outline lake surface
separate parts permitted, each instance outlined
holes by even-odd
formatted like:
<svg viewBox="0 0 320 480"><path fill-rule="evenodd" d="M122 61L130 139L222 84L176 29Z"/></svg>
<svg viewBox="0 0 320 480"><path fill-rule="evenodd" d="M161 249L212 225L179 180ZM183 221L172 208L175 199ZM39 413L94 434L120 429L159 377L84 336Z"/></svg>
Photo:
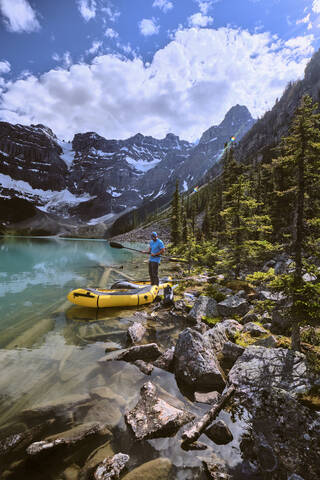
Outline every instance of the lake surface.
<svg viewBox="0 0 320 480"><path fill-rule="evenodd" d="M151 376L147 377L135 366L129 363L112 361L102 365L97 361L105 355L106 347L109 351L125 347L127 330L137 309L88 309L71 305L66 299L67 293L74 288L89 286L109 287L114 281L123 278L147 279L147 257L125 250L111 249L106 241L36 238L1 238L0 246L0 442L9 434L39 428L37 440L79 424L95 421L100 421L109 425L113 435L110 444L111 453L128 453L131 457L129 469L146 461L159 457L168 457L174 465L173 478L180 480L203 478L199 473L200 457L213 451L228 461L229 465L235 467L241 464L239 445L241 435L247 427L247 416L221 412L220 417L227 421L235 439L226 446L216 446L203 435L200 440L208 444L209 452L186 451L181 450L179 436L136 443L128 431L124 419L124 412L136 405L140 395L140 387L148 380L155 382L164 399L173 394L189 410L199 415L207 410L208 406L194 403L182 395L177 386L173 375L160 369L155 368ZM17 448L5 470L0 469L0 476L5 471L8 478L39 479L59 480L64 470L73 463L82 466L87 456L98 445L88 442L80 453L61 458L61 453L55 458L40 460L30 465L24 463L26 445L22 449ZM65 403L70 399L83 398L100 387L108 387L110 397L78 407L67 420L63 416L60 426L56 423L51 426L52 408L45 417L29 419L27 412L41 405ZM187 326L180 319L171 324L163 324L154 318L148 320L145 342L156 341L162 350L173 345L180 331ZM175 264L162 263L161 274L174 274ZM150 307L139 307L141 311L150 311ZM242 477L240 472L238 478L250 478L248 472Z"/></svg>

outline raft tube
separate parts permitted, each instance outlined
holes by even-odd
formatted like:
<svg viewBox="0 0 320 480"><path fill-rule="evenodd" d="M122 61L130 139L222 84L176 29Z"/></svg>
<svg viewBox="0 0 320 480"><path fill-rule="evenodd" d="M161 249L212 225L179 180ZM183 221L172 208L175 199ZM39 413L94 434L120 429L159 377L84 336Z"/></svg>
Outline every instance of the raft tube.
<svg viewBox="0 0 320 480"><path fill-rule="evenodd" d="M116 307L137 306L147 304L153 302L159 292L160 286L153 285L149 285L138 288L122 289L108 289L80 288L70 292L67 297L71 303L85 307L96 308Z"/></svg>

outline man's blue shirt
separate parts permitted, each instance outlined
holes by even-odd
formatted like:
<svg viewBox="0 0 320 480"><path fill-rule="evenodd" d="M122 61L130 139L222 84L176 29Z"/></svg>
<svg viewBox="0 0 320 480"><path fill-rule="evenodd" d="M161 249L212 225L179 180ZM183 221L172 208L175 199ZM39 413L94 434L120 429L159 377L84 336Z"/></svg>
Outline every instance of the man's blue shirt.
<svg viewBox="0 0 320 480"><path fill-rule="evenodd" d="M155 241L151 240L149 245L151 250L151 253L156 254L160 252L164 247L164 243L159 239L158 239ZM150 256L150 261L160 263L161 259L161 256L155 256L157 257Z"/></svg>

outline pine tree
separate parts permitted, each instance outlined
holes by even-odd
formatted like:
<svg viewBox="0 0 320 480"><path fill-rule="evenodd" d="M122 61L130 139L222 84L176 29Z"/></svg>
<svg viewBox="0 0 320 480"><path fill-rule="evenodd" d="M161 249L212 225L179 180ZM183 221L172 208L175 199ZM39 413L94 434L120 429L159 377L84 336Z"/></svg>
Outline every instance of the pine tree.
<svg viewBox="0 0 320 480"><path fill-rule="evenodd" d="M171 240L175 245L179 245L181 243L182 237L181 211L181 200L179 190L179 183L177 180L176 184L176 188L173 197L171 205Z"/></svg>
<svg viewBox="0 0 320 480"><path fill-rule="evenodd" d="M319 218L320 212L319 186L320 172L320 115L316 113L318 107L309 96L304 96L294 116L288 136L282 139L280 146L280 154L273 162L273 168L282 180L278 182L278 188L274 193L276 200L278 214L283 213L285 218L289 243L285 247L287 253L292 254L294 261L294 272L286 277L287 290L292 300L291 314L292 326L292 348L300 351L300 330L299 326L304 320L309 319L315 314L316 306L312 297L319 289L319 273L308 259L309 255L316 255L319 250L320 224ZM305 282L303 276L307 269L313 273L313 282Z"/></svg>

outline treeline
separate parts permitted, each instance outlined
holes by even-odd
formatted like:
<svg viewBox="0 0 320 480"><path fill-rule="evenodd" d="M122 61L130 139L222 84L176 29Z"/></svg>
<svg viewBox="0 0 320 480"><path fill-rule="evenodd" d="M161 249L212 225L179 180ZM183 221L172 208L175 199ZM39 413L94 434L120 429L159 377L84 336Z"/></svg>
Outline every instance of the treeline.
<svg viewBox="0 0 320 480"><path fill-rule="evenodd" d="M215 272L234 278L243 278L249 274L251 281L258 283L267 282L269 287L283 292L291 299L290 314L293 321L292 338L294 348L299 348L299 324L305 321L319 321L320 315L320 272L320 116L317 112L318 107L309 96L304 96L293 118L288 136L281 139L279 144L273 151L272 159L267 163L260 163L256 165L246 165L236 161L232 144L226 145L222 174L186 199L180 197L178 184L172 201L171 214L171 237L172 243L179 254L183 253L191 259L208 266ZM278 253L287 254L292 260L290 273L275 276L273 270L263 273L259 270L266 261L274 257Z"/></svg>

